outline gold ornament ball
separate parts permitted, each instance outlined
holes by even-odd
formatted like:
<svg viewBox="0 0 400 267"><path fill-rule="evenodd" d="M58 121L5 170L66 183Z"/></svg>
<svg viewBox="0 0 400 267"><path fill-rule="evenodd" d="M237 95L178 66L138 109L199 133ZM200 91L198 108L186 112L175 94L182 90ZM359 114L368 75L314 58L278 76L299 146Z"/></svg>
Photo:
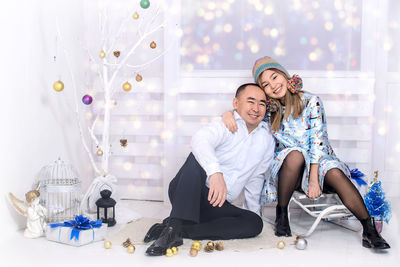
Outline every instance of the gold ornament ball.
<svg viewBox="0 0 400 267"><path fill-rule="evenodd" d="M219 241L220 242L216 242L215 247L216 250L220 251L224 250L224 247L223 242Z"/></svg>
<svg viewBox="0 0 400 267"><path fill-rule="evenodd" d="M110 249L112 245L111 241L107 240L104 242L104 246L106 249Z"/></svg>
<svg viewBox="0 0 400 267"><path fill-rule="evenodd" d="M176 255L178 254L178 248L176 247L172 247L171 249L173 254Z"/></svg>
<svg viewBox="0 0 400 267"><path fill-rule="evenodd" d="M194 248L191 248L190 251L190 256L194 257L198 255L198 250Z"/></svg>
<svg viewBox="0 0 400 267"><path fill-rule="evenodd" d="M200 251L202 247L202 243L199 241L195 241L191 243L193 244L192 245L191 248L196 249L198 251Z"/></svg>
<svg viewBox="0 0 400 267"><path fill-rule="evenodd" d="M59 81L54 82L53 87L55 91L59 92L63 90L64 88L64 84L63 82L59 80Z"/></svg>
<svg viewBox="0 0 400 267"><path fill-rule="evenodd" d="M156 44L153 40L150 44L150 47L153 49L155 49L157 45Z"/></svg>
<svg viewBox="0 0 400 267"><path fill-rule="evenodd" d="M130 244L127 248L128 253L132 254L133 253L135 252L135 246L131 245Z"/></svg>
<svg viewBox="0 0 400 267"><path fill-rule="evenodd" d="M169 257L173 256L173 253L171 249L167 249L166 252L166 256Z"/></svg>
<svg viewBox="0 0 400 267"><path fill-rule="evenodd" d="M133 15L133 19L137 20L139 17L139 15L136 11Z"/></svg>
<svg viewBox="0 0 400 267"><path fill-rule="evenodd" d="M280 249L284 249L285 248L285 244L284 241L280 241L277 243L277 247Z"/></svg>
<svg viewBox="0 0 400 267"><path fill-rule="evenodd" d="M96 151L97 156L102 156L103 154L103 152L101 148L98 148L97 153Z"/></svg>
<svg viewBox="0 0 400 267"><path fill-rule="evenodd" d="M104 50L101 50L99 54L100 59L101 58L105 58L106 56L106 52L105 54Z"/></svg>
<svg viewBox="0 0 400 267"><path fill-rule="evenodd" d="M128 82L125 82L122 87L124 91L128 92L129 91L132 89L132 85Z"/></svg>
<svg viewBox="0 0 400 267"><path fill-rule="evenodd" d="M141 82L143 79L143 77L139 74L136 75L136 80L137 82Z"/></svg>

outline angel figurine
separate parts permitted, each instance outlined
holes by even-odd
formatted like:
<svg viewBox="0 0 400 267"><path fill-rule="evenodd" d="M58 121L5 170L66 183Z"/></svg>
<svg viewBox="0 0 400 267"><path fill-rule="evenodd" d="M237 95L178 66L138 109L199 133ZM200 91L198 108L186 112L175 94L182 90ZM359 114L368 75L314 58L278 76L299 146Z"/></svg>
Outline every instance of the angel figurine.
<svg viewBox="0 0 400 267"><path fill-rule="evenodd" d="M26 203L22 200L21 200L16 197L9 191L9 196L10 200L17 212L22 215L27 217L27 226L24 232L24 236L28 238L36 238L44 235L46 224L45 219L46 209L39 204L40 197L39 188L40 184L38 183L36 189L28 191L25 195Z"/></svg>

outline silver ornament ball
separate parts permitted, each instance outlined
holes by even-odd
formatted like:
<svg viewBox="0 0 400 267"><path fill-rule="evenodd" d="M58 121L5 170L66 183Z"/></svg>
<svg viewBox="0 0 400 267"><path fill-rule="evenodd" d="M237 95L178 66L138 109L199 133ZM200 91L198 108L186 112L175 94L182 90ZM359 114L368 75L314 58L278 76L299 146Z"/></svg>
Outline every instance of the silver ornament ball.
<svg viewBox="0 0 400 267"><path fill-rule="evenodd" d="M298 237L296 240L295 245L297 249L302 250L306 249L307 245L307 240L302 237Z"/></svg>

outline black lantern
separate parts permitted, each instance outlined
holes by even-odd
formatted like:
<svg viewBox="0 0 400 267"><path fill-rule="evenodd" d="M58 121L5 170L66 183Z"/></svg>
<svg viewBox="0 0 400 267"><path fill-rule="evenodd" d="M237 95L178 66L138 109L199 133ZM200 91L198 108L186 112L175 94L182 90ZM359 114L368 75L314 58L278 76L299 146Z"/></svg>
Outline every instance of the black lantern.
<svg viewBox="0 0 400 267"><path fill-rule="evenodd" d="M112 193L111 191L106 189L107 190L103 190L100 192L101 198L96 201L97 211L97 220L101 219L103 223L107 223L109 227L113 226L116 224L115 215L115 209L116 201L110 197Z"/></svg>

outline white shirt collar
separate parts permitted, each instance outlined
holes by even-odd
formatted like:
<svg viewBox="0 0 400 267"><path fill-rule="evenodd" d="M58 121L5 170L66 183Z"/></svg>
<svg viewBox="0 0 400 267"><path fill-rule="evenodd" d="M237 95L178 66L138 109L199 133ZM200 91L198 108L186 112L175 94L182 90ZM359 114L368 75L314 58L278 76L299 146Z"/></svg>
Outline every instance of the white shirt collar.
<svg viewBox="0 0 400 267"><path fill-rule="evenodd" d="M245 124L244 120L242 118L237 112L235 109L233 113L234 115L234 117L237 122L241 121ZM255 129L257 129L261 127L263 127L268 130L269 129L268 125L265 121L261 121Z"/></svg>

